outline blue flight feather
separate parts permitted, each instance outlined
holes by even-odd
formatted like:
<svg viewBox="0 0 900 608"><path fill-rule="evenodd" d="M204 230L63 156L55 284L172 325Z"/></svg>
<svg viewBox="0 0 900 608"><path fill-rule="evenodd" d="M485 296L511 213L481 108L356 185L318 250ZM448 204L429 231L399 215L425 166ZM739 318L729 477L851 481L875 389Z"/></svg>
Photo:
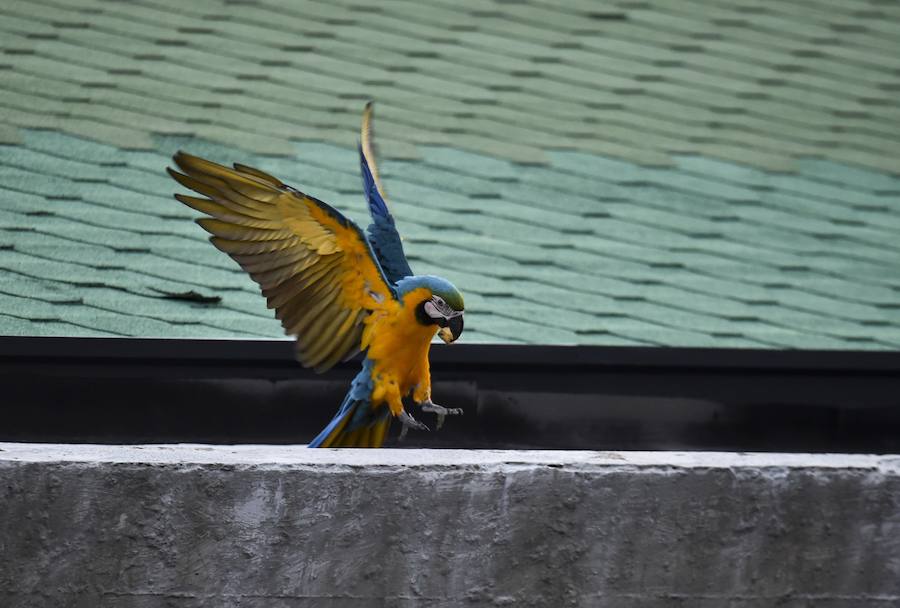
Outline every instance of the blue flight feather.
<svg viewBox="0 0 900 608"><path fill-rule="evenodd" d="M385 202L379 191L373 175L370 169L361 144L359 146L361 170L364 191L366 196L370 212L373 217L391 217L389 211Z"/></svg>
<svg viewBox="0 0 900 608"><path fill-rule="evenodd" d="M361 145L359 147L361 171L364 191L373 222L367 227L368 239L389 282L394 283L405 277L413 275L405 255L400 237L397 231L394 220L378 188Z"/></svg>
<svg viewBox="0 0 900 608"><path fill-rule="evenodd" d="M326 427L307 445L311 448L320 447L339 426L349 417L349 419L339 435L344 435L364 426L371 425L383 420L390 413L386 406L377 411L373 410L369 399L373 386L372 371L373 361L367 358L363 362L363 368L352 381L351 386L340 407L338 412Z"/></svg>

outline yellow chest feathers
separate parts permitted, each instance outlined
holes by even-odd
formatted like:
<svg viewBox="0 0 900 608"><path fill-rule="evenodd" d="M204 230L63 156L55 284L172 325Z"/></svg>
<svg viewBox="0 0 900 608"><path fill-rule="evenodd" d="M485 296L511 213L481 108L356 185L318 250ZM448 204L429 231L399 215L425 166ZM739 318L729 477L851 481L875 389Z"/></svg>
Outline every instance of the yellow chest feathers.
<svg viewBox="0 0 900 608"><path fill-rule="evenodd" d="M373 371L376 385L386 384L395 384L397 392L402 397L418 384L426 379L429 372L428 359L430 344L438 328L436 325L422 325L416 318L416 308L420 302L430 296L430 291L426 289L415 289L403 297L403 305L396 305L374 314L368 318L363 344L368 346L367 357L374 362Z"/></svg>

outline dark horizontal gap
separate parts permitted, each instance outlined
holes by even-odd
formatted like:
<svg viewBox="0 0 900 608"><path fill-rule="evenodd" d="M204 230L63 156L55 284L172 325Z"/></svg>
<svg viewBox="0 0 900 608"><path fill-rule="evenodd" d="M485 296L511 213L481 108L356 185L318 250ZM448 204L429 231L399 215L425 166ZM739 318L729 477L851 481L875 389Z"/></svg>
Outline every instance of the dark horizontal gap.
<svg viewBox="0 0 900 608"><path fill-rule="evenodd" d="M668 368L739 369L759 369L802 372L822 370L893 371L900 372L900 351L798 350L670 347L629 347L593 345L531 345L458 343L450 346L435 344L431 350L433 360L456 364L503 366L525 363L553 367L571 365ZM263 363L293 366L293 342L287 339L279 340L135 338L0 336L0 360L36 361L53 360L78 364L94 360L115 361L125 365L135 362L173 362L204 365ZM730 320L758 322L760 318L733 316ZM770 284L770 288L791 288L789 284ZM141 252L148 251L140 247L119 250Z"/></svg>
<svg viewBox="0 0 900 608"><path fill-rule="evenodd" d="M715 25L723 27L736 27L745 28L750 26L750 22L744 19L728 18L714 18L710 21Z"/></svg>
<svg viewBox="0 0 900 608"><path fill-rule="evenodd" d="M411 434L404 446L492 448L513 447L588 449L718 449L727 450L896 452L900 447L900 353L629 347L463 344L433 347L434 395L445 406L462 408L465 415L448 420L440 432ZM128 443L196 441L219 442L305 443L331 418L360 362L345 362L325 376L316 375L294 362L292 341L0 337L0 386L4 391L4 418L0 440ZM740 333L723 329L716 332L720 338L741 338ZM602 339L609 333L598 329L590 334ZM423 418L411 403L410 411Z"/></svg>
<svg viewBox="0 0 900 608"><path fill-rule="evenodd" d="M192 27L184 26L176 28L178 32L186 34L196 34L200 35L207 34L217 34L218 32L212 28L198 27Z"/></svg>
<svg viewBox="0 0 900 608"><path fill-rule="evenodd" d="M615 12L589 12L585 14L591 19L602 21L624 21L628 19L627 13Z"/></svg>

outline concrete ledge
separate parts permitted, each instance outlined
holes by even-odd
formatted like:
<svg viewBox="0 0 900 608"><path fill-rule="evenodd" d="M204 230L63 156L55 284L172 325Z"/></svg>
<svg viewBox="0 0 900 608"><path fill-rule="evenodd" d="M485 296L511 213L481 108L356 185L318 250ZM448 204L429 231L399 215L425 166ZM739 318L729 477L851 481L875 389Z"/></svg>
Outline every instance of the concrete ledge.
<svg viewBox="0 0 900 608"><path fill-rule="evenodd" d="M221 606L281 608L315 606L548 606L821 607L894 606L900 604L900 456L700 453L425 450L307 450L300 446L115 446L0 444L0 605L135 608Z"/></svg>

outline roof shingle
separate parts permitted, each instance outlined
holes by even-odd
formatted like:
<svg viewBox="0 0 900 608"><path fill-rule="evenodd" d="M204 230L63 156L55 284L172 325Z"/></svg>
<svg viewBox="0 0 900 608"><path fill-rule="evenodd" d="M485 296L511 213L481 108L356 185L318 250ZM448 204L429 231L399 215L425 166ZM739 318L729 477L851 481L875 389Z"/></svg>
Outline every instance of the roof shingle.
<svg viewBox="0 0 900 608"><path fill-rule="evenodd" d="M354 139L363 100L377 99L382 173L415 270L445 274L469 295L468 340L790 348L900 348L900 100L900 40L896 8L883 3L795 2L616 2L599 11L595 2L386 1L367 8L354 1L253 2L148 0L123 5L93 0L11 0L0 7L0 323L4 334L278 336L282 333L253 284L230 260L208 245L187 210L169 198L175 187L162 170L179 147L221 161L257 165L365 222ZM166 297L190 291L222 299L205 304Z"/></svg>

